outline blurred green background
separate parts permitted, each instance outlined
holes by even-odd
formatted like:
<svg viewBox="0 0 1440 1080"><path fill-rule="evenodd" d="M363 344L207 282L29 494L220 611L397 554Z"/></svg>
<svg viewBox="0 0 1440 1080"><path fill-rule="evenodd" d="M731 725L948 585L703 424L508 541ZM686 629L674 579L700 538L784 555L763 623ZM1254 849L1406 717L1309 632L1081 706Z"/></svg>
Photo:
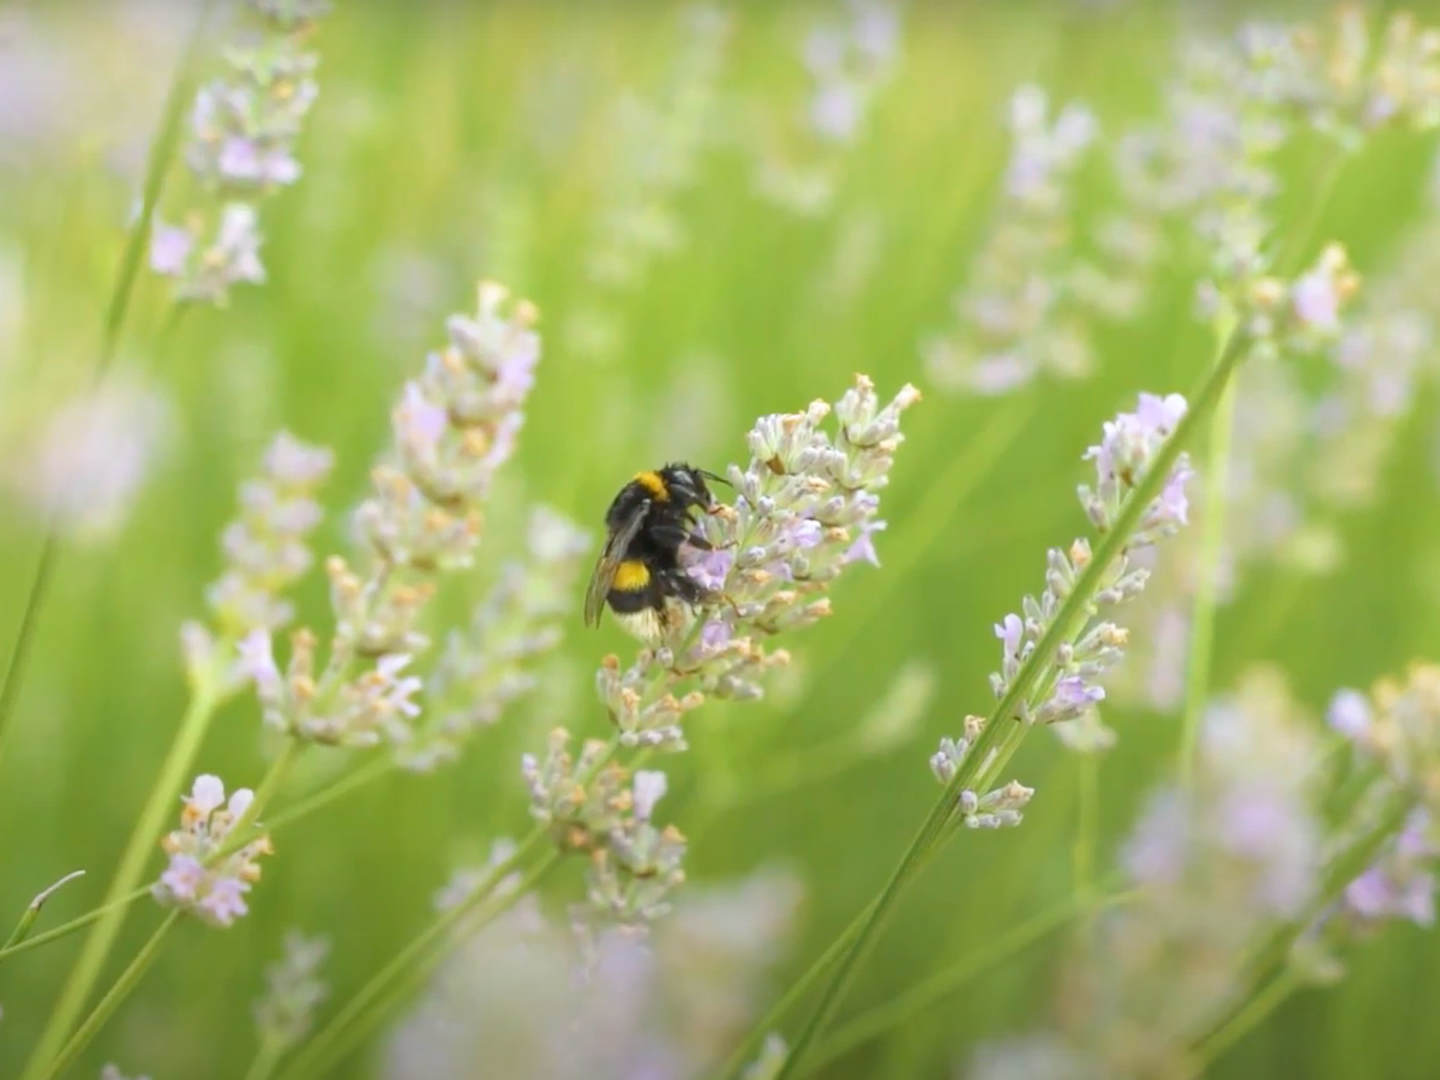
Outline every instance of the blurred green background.
<svg viewBox="0 0 1440 1080"><path fill-rule="evenodd" d="M674 5L340 3L318 30L321 93L300 148L304 179L264 205L266 287L238 291L228 310L194 310L163 340L165 283L143 276L114 374L156 380L173 396L170 440L118 533L65 546L0 771L0 916L17 916L36 889L75 867L91 871L45 909L46 926L94 907L185 705L176 634L220 568L216 538L271 432L281 426L338 452L320 552L345 546L343 510L360 499L395 395L483 276L497 277L540 305L546 347L519 452L494 502L477 570L450 585L436 613L453 616L482 593L496 562L519 546L524 503L543 500L597 530L609 495L635 469L678 458L717 468L742 456L752 417L841 393L854 371L869 371L887 394L909 379L928 389L886 495L881 561L838 585L833 620L788 642L796 667L765 703L708 706L690 720L692 752L671 761L670 815L692 836L691 881L722 881L778 859L796 867L807 888L800 929L769 977L774 991L799 972L879 886L935 794L925 761L937 738L988 703L994 621L1040 584L1044 549L1084 530L1072 492L1100 423L1142 390L1187 390L1210 352L1205 330L1189 316L1198 263L1165 264L1142 312L1097 331L1099 370L1086 382L1042 381L1011 399L958 398L926 387L916 343L950 321L948 304L984 231L1007 154L1005 100L1026 79L1093 105L1106 132L1156 113L1179 35L1193 21L1223 29L1240 13L1134 4L913 4L904 13L902 51L854 145L834 155L835 199L822 213L793 214L756 194L753 123L801 108L806 83L798 43L820 7L736 3L714 113L687 180L656 195L683 227L683 244L649 261L630 289L600 289L585 272L598 217L634 169L616 114L623 93L663 99L684 37ZM566 644L539 691L437 775L389 777L284 834L248 917L226 933L188 924L76 1073L110 1059L158 1077L241 1075L254 1047L248 1007L287 926L326 931L335 941L328 977L352 989L413 934L450 869L527 825L517 758L555 724L604 735L589 679L601 654L631 648L614 627L584 632L577 598ZM15 104L0 150L0 445L14 475L35 425L86 382L144 156L188 18L188 4L18 5L0 13L0 96ZM1338 522L1348 558L1321 578L1270 563L1252 568L1219 618L1215 684L1224 687L1255 657L1279 660L1318 715L1331 691L1440 653L1440 533L1434 388L1426 385L1400 424L1373 506ZM908 897L847 1007L880 1002L1067 893L1077 774L1075 758L1043 734L1027 742L1012 771L1039 790L1021 830L961 837ZM1405 924L1355 952L1337 989L1302 993L1214 1068L1215 1076L1433 1077L1440 1048L1440 940ZM1064 936L1055 935L831 1070L831 1075L947 1076L981 1039L1044 1025ZM1424 209L1431 140L1387 134L1345 168L1318 233L1345 241L1361 274L1374 274ZM899 745L814 781L744 798L746 780L851 730L909 660L934 665L933 703ZM1120 743L1101 763L1104 865L1176 747L1177 720L1133 706L1106 710ZM79 945L73 938L18 957L0 968L0 1076L17 1070ZM0 641L8 652L42 534L41 517L8 485L0 513ZM237 783L258 777L264 760L257 708L242 697L215 723L198 765ZM988 422L1025 417L1012 439L963 477L946 470ZM1312 146L1286 156L1281 213L1293 220L1314 178ZM612 319L619 345L608 358L585 348L584 312ZM136 948L158 915L148 903L134 911L112 964ZM324 583L313 574L301 591L302 619L326 626ZM546 889L558 908L581 888L573 866ZM778 125L771 137L798 156L809 152L803 129ZM734 783L740 801L708 809L707 786ZM178 166L162 208L194 191ZM1250 634L1285 597L1279 626Z"/></svg>

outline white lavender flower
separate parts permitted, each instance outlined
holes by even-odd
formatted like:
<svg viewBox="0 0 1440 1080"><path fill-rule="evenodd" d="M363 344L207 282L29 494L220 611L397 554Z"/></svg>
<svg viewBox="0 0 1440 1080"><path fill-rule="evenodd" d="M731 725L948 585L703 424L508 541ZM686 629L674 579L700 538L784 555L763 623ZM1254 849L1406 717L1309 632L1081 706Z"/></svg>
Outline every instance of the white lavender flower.
<svg viewBox="0 0 1440 1080"><path fill-rule="evenodd" d="M257 200L280 187L296 183L302 172L294 150L318 91L313 75L318 57L303 47L315 19L329 8L312 0L249 0L255 24L249 38L225 50L227 74L202 86L196 94L185 158L198 183L211 197L210 205L184 211L179 225L156 218L152 231L150 261L154 272L173 279L176 301L225 304L233 285L262 283L267 278L259 253L261 241Z"/></svg>
<svg viewBox="0 0 1440 1080"><path fill-rule="evenodd" d="M100 1074L100 1080L150 1080L150 1077L146 1075L137 1075L133 1077L129 1077L117 1066L112 1063L107 1063L102 1068Z"/></svg>
<svg viewBox="0 0 1440 1080"><path fill-rule="evenodd" d="M285 935L283 957L265 971L266 992L254 1005L254 1016L261 1044L272 1052L280 1052L298 1043L310 1030L316 1009L328 994L328 988L318 973L330 950L329 940L322 936L309 937L293 929Z"/></svg>
<svg viewBox="0 0 1440 1080"><path fill-rule="evenodd" d="M499 580L475 611L468 629L451 631L444 652L425 684L426 711L408 740L395 748L403 767L426 772L455 758L469 736L478 728L494 724L508 706L537 687L536 665L561 642L563 617L570 613L581 558L589 549L590 538L567 519L544 506L533 510L526 540L527 558L502 565Z"/></svg>
<svg viewBox="0 0 1440 1080"><path fill-rule="evenodd" d="M453 316L447 324L451 344L429 356L425 375L409 383L392 415L395 464L378 465L373 474L373 493L356 512L357 530L368 545L364 577L338 555L326 561L336 626L324 668L316 671L317 637L308 627L292 634L290 659L282 677L267 628L257 628L241 644L242 668L254 683L268 725L308 741L351 746L409 742L420 706L414 699L424 682L408 670L414 656L430 643L418 627L419 614L433 594L436 574L469 566L480 535L480 507L496 471L513 451L540 348L534 307L524 300L511 305L503 285L482 282L475 316Z"/></svg>
<svg viewBox="0 0 1440 1080"><path fill-rule="evenodd" d="M445 911L459 906L481 889L487 887L490 895L501 896L514 892L518 888L521 879L518 870L490 884L495 872L515 854L517 847L513 840L503 837L494 841L485 863L481 866L467 866L456 869L447 883L434 894L433 903L437 911Z"/></svg>
<svg viewBox="0 0 1440 1080"><path fill-rule="evenodd" d="M797 117L768 117L758 108L753 111L749 127L757 133L755 184L758 194L787 210L812 217L826 212L833 202L847 153L861 137L876 99L891 80L898 60L901 34L901 7L890 0L838 0L806 30L799 52L809 82L804 106ZM783 130L766 133L767 121ZM779 147L799 143L788 150Z"/></svg>
<svg viewBox="0 0 1440 1080"><path fill-rule="evenodd" d="M1348 694L1339 695L1340 710L1332 704L1331 723L1347 737L1362 757L1379 767L1392 783L1413 793L1418 803L1440 813L1440 665L1418 663L1412 666L1403 680L1387 678L1376 683L1366 710Z"/></svg>
<svg viewBox="0 0 1440 1080"><path fill-rule="evenodd" d="M884 527L878 516L879 498L901 442L900 415L920 397L908 384L882 406L868 377L861 376L834 406L835 435L823 430L832 406L817 400L805 412L761 417L748 435L751 458L744 470L732 464L727 473L736 493L733 505L721 505L698 525L710 549L682 548L682 565L713 595L681 638L641 652L625 670L613 656L597 672L597 690L626 746L684 747L680 718L710 696L745 700L763 694L760 678L767 669L789 661L785 650L767 650L763 641L773 635L812 624L830 613L829 586L844 570L860 561L875 561L873 534Z"/></svg>
<svg viewBox="0 0 1440 1080"><path fill-rule="evenodd" d="M954 298L955 328L924 342L921 349L931 378L943 387L1000 395L1026 384L1043 371L1071 377L1086 374L1091 366L1090 349L1076 303L1077 295L1067 284L1082 266L1072 250L1069 219L1075 173L1097 130L1092 114L1083 105L1067 104L1052 119L1045 91L1035 86L1022 86L1011 99L1010 124L1015 144L990 232L970 270L966 288Z"/></svg>
<svg viewBox="0 0 1440 1080"><path fill-rule="evenodd" d="M258 859L273 852L268 836L263 835L227 855L219 855L229 833L253 802L253 792L244 788L235 790L227 800L223 783L218 777L206 774L196 777L190 794L184 798L180 827L166 835L161 844L170 860L151 891L155 900L163 906L178 907L212 926L227 927L249 912L245 897L262 874Z"/></svg>

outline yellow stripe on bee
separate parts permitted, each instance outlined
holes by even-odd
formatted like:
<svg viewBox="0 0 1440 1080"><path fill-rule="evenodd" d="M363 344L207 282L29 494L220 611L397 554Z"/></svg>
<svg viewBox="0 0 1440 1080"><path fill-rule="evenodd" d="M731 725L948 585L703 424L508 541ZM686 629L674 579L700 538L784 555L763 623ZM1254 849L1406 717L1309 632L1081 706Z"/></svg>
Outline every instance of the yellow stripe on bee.
<svg viewBox="0 0 1440 1080"><path fill-rule="evenodd" d="M623 560L618 564L612 582L612 588L624 592L631 592L638 591L646 587L650 580L649 570L642 560Z"/></svg>
<svg viewBox="0 0 1440 1080"><path fill-rule="evenodd" d="M655 471L648 470L639 472L634 476L633 480L647 490L656 501L667 501L669 497L668 489L662 477Z"/></svg>

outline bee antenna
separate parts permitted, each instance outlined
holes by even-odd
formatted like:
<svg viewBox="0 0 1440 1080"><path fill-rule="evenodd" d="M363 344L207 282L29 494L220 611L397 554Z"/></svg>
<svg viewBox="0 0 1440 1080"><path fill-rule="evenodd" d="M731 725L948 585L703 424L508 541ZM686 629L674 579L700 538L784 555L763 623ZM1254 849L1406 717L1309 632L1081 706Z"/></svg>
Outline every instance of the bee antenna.
<svg viewBox="0 0 1440 1080"><path fill-rule="evenodd" d="M733 484L725 477L708 470L700 469L695 470L705 478L718 482L733 488Z"/></svg>

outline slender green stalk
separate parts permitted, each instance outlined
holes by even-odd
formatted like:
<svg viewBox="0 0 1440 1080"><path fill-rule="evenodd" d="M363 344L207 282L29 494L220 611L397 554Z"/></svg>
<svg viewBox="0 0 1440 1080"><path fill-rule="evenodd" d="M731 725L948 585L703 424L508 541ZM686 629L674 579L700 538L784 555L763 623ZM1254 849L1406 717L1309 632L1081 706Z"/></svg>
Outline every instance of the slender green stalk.
<svg viewBox="0 0 1440 1080"><path fill-rule="evenodd" d="M1223 547L1227 489L1236 395L1235 386L1232 382L1225 390L1211 426L1209 451L1205 473L1205 500L1203 514L1203 532L1198 563L1198 578L1190 628L1185 697L1181 723L1179 770L1181 784L1188 789L1193 781L1200 720L1209 696L1220 563Z"/></svg>
<svg viewBox="0 0 1440 1080"><path fill-rule="evenodd" d="M452 949L509 909L535 885L562 858L559 850L552 850L523 876L515 888L500 896L491 896L491 903L475 912L451 933L449 942L440 945L419 961L415 968L361 1014L341 1033L325 1055L309 1067L306 1078L324 1076L351 1055L408 1001L426 985L436 969Z"/></svg>
<svg viewBox="0 0 1440 1080"><path fill-rule="evenodd" d="M4 950L0 950L0 955L25 939L44 905L53 894L69 882L85 875L85 870L76 870L62 877L36 895L29 904L5 943Z"/></svg>
<svg viewBox="0 0 1440 1080"><path fill-rule="evenodd" d="M149 894L150 886L144 885L127 894L50 930L0 948L0 961L18 954L70 935L97 921L112 909L126 907Z"/></svg>
<svg viewBox="0 0 1440 1080"><path fill-rule="evenodd" d="M273 831L308 816L317 810L353 791L395 770L397 766L393 758L387 754L372 759L325 786L269 817L264 824L267 831Z"/></svg>
<svg viewBox="0 0 1440 1080"><path fill-rule="evenodd" d="M114 359L151 228L152 219L177 142L194 77L195 61L199 53L211 4L207 2L200 11L164 103L159 132L151 147L139 213L130 228L105 313L92 385L99 383ZM5 740L33 645L39 614L48 595L59 553L59 518L53 510L47 519L40 553L31 577L15 639L0 688L0 762L4 757Z"/></svg>
<svg viewBox="0 0 1440 1080"><path fill-rule="evenodd" d="M544 826L536 826L524 839L510 857L491 869L482 885L463 901L442 912L385 965L311 1038L285 1071L284 1077L308 1078L319 1074L318 1063L327 1059L349 1026L357 1022L389 992L395 982L405 977L412 968L421 963L444 941L451 931L486 900L497 883L514 870L548 836ZM541 863L548 867L553 860L546 859Z"/></svg>
<svg viewBox="0 0 1440 1080"><path fill-rule="evenodd" d="M1121 509L1110 532L1104 536L1057 615L1004 694L975 743L898 862L861 927L839 959L817 1005L780 1070L778 1078L794 1077L810 1046L823 1029L878 932L925 851L932 845L951 816L960 792L973 784L978 773L988 770L996 744L1014 728L1020 731L1011 741L1011 754L1027 729L1018 720L1020 706L1052 660L1060 644L1070 638L1086 617L1103 577L1124 550L1148 506L1159 493L1181 451L1193 440L1194 433L1210 419L1226 386L1249 347L1247 335L1232 333L1219 359L1192 398L1189 409Z"/></svg>
<svg viewBox="0 0 1440 1080"><path fill-rule="evenodd" d="M1257 993L1222 1026L1200 1044L1186 1059L1187 1076L1199 1076L1227 1050L1267 1018L1302 985L1300 978L1293 968L1286 968Z"/></svg>
<svg viewBox="0 0 1440 1080"><path fill-rule="evenodd" d="M100 915L87 938L22 1075L22 1080L34 1080L43 1074L41 1070L58 1053L90 993L123 923L125 905L120 902L135 890L192 767L220 698L213 678L198 681L159 776L135 824L100 909Z"/></svg>
<svg viewBox="0 0 1440 1080"><path fill-rule="evenodd" d="M56 1077L72 1065L113 1013L135 988L156 958L161 944L179 918L180 910L174 909L168 913L152 935L90 1014L70 1038L53 1061L43 1066L38 1074L46 1080Z"/></svg>
<svg viewBox="0 0 1440 1080"><path fill-rule="evenodd" d="M1074 894L1016 926L953 965L928 977L908 989L848 1021L816 1051L799 1075L808 1075L881 1034L898 1026L920 1013L939 1004L961 989L977 975L1011 958L1088 908L1088 900Z"/></svg>

